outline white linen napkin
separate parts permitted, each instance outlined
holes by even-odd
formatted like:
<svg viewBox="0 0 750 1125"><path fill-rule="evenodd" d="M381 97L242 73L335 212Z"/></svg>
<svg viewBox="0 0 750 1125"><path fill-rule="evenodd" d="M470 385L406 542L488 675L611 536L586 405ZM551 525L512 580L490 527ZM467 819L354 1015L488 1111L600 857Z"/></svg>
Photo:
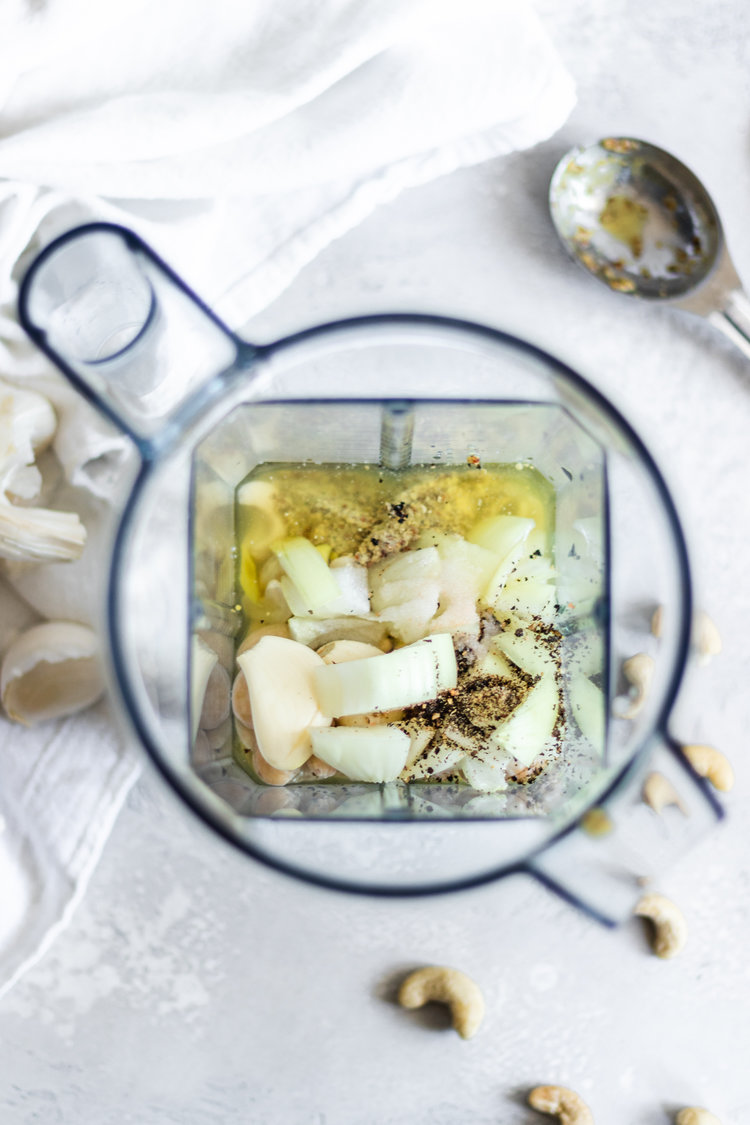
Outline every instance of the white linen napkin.
<svg viewBox="0 0 750 1125"><path fill-rule="evenodd" d="M113 510L127 445L51 372L18 328L15 311L18 279L35 251L57 233L87 218L110 218L135 228L231 325L238 326L273 299L321 249L405 188L470 164L534 145L562 125L574 103L574 87L532 8L519 0L265 0L225 6L204 0L113 0L49 0L43 5L4 0L0 22L0 377L23 380L50 395L61 418L55 448L69 484L55 506L79 507L91 537L80 562L8 572L26 609L0 585L0 648L36 615L96 620L81 593L89 587L82 577L104 567L100 518ZM26 732L0 719L0 804L5 827L0 839L0 993L41 954L77 903L137 770L137 754L123 745L103 705L79 716Z"/></svg>

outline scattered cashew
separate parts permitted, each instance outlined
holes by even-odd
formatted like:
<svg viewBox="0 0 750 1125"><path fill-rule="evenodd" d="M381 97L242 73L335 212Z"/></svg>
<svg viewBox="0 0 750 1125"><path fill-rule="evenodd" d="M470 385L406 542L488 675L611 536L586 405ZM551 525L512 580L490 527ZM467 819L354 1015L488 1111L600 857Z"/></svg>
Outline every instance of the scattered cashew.
<svg viewBox="0 0 750 1125"><path fill-rule="evenodd" d="M270 788L260 789L256 793L252 808L253 815L260 816L274 816L285 810L292 810L296 808L295 797L283 788Z"/></svg>
<svg viewBox="0 0 750 1125"><path fill-rule="evenodd" d="M705 611L697 610L693 617L691 632L691 645L697 656L697 660L700 665L706 665L712 656L719 654L722 650L722 642L717 626ZM663 629L663 617L664 607L660 605L654 610L651 620L651 632L657 638L661 637Z"/></svg>
<svg viewBox="0 0 750 1125"><path fill-rule="evenodd" d="M720 1125L719 1119L707 1110L699 1107L685 1107L678 1112L675 1121L675 1125Z"/></svg>
<svg viewBox="0 0 750 1125"><path fill-rule="evenodd" d="M230 704L231 682L229 674L221 664L216 664L210 673L205 691L199 723L200 727L205 730L213 730L225 721L230 712Z"/></svg>
<svg viewBox="0 0 750 1125"><path fill-rule="evenodd" d="M234 726L240 744L244 749L253 751L259 748L253 727L243 723L235 717Z"/></svg>
<svg viewBox="0 0 750 1125"><path fill-rule="evenodd" d="M686 744L681 747L683 753L696 773L705 778L717 789L721 791L730 791L734 784L734 774L731 764L723 753L711 746L700 744Z"/></svg>
<svg viewBox="0 0 750 1125"><path fill-rule="evenodd" d="M275 636L288 638L291 636L290 631L286 623L278 623L259 626L251 630L245 637L237 649L237 656L252 648L265 636Z"/></svg>
<svg viewBox="0 0 750 1125"><path fill-rule="evenodd" d="M650 806L657 814L661 814L664 808L671 805L678 807L683 812L687 812L677 792L671 782L661 773L654 771L647 776L643 784L642 795L644 802Z"/></svg>
<svg viewBox="0 0 750 1125"><path fill-rule="evenodd" d="M232 706L232 710L236 719L241 723L248 727L252 727L253 720L247 684L243 671L239 671L236 676L232 688L231 698Z"/></svg>
<svg viewBox="0 0 750 1125"><path fill-rule="evenodd" d="M639 653L626 659L622 665L622 672L631 689L629 705L617 714L617 718L630 719L635 718L644 705L654 670L654 659L646 653Z"/></svg>
<svg viewBox="0 0 750 1125"><path fill-rule="evenodd" d="M593 1115L578 1093L564 1087L548 1085L533 1088L528 1096L528 1102L531 1107L541 1112L558 1116L560 1125L593 1125Z"/></svg>
<svg viewBox="0 0 750 1125"><path fill-rule="evenodd" d="M461 971L447 967L429 966L412 972L403 982L398 992L398 1001L405 1008L416 1009L431 1001L447 1004L451 1010L453 1028L465 1039L471 1038L477 1031L483 1019L485 1006L482 994L475 982Z"/></svg>
<svg viewBox="0 0 750 1125"><path fill-rule="evenodd" d="M323 780L332 777L338 772L335 768L324 762L315 755L312 755L305 764L305 768L314 779Z"/></svg>
<svg viewBox="0 0 750 1125"><path fill-rule="evenodd" d="M650 893L643 896L635 906L634 912L637 916L646 918L652 923L654 931L652 949L660 958L669 959L681 951L687 941L687 926L683 914L671 900L658 893Z"/></svg>
<svg viewBox="0 0 750 1125"><path fill-rule="evenodd" d="M614 830L614 823L611 817L604 809L596 807L589 810L581 819L581 827L587 834L595 838L600 838L609 834Z"/></svg>
<svg viewBox="0 0 750 1125"><path fill-rule="evenodd" d="M284 786L293 778L295 771L290 771L280 770L270 765L257 749L252 751L252 767L262 782L272 786Z"/></svg>
<svg viewBox="0 0 750 1125"><path fill-rule="evenodd" d="M708 663L711 657L720 653L722 649L721 637L715 624L705 611L700 610L695 613L692 624L691 643L697 655L698 664L703 665Z"/></svg>

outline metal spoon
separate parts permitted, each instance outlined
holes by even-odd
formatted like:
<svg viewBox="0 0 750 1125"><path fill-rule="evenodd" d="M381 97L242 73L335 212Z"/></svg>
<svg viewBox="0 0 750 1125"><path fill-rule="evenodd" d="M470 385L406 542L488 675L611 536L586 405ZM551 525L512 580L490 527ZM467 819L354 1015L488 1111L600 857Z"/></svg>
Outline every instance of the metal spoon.
<svg viewBox="0 0 750 1125"><path fill-rule="evenodd" d="M661 300L706 318L750 358L750 303L727 250L717 209L704 186L689 169L663 149L632 138L607 138L591 146L574 148L559 161L550 183L550 208L553 221L568 254L612 290L636 297Z"/></svg>

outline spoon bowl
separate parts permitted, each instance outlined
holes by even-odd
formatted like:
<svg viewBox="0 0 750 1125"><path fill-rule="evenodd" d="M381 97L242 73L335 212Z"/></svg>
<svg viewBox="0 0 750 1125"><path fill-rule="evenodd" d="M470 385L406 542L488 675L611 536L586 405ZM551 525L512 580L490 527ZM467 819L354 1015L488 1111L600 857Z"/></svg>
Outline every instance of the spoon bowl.
<svg viewBox="0 0 750 1125"><path fill-rule="evenodd" d="M558 234L570 255L601 281L618 292L648 298L679 298L705 280L715 265L724 242L719 215L707 191L691 171L670 154L648 143L627 138L609 138L588 147L571 150L557 165L550 187L550 209Z"/></svg>
<svg viewBox="0 0 750 1125"><path fill-rule="evenodd" d="M594 144L572 149L560 160L551 179L549 199L552 220L565 249L575 261L612 290L634 297L667 301L687 311L706 317L750 358L750 304L728 253L718 212L704 185L684 164L663 149L638 139L608 137Z"/></svg>

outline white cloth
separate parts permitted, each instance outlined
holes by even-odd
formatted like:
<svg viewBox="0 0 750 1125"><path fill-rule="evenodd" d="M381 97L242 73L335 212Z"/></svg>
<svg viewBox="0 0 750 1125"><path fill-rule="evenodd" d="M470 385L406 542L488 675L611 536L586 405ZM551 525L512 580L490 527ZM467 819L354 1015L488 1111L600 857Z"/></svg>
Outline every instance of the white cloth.
<svg viewBox="0 0 750 1125"><path fill-rule="evenodd" d="M115 219L133 227L231 324L238 326L271 301L321 249L402 190L458 168L530 146L550 136L567 118L574 101L574 85L526 0L263 0L243 4L197 0L112 0L98 5L86 0L3 0L0 20L0 376L31 381L51 396L61 417L56 449L69 483L105 499L112 495L125 446L45 365L18 328L15 313L18 280L34 251L63 229L94 216ZM24 732L0 720L0 763L5 830L0 840L0 991L41 952L77 902L137 768L100 708L55 725ZM41 613L82 618L81 581L64 581L59 565L17 578L25 599ZM96 567L97 535L93 535L78 569ZM0 616L10 622L4 641L20 626L3 609L9 592L0 589Z"/></svg>

